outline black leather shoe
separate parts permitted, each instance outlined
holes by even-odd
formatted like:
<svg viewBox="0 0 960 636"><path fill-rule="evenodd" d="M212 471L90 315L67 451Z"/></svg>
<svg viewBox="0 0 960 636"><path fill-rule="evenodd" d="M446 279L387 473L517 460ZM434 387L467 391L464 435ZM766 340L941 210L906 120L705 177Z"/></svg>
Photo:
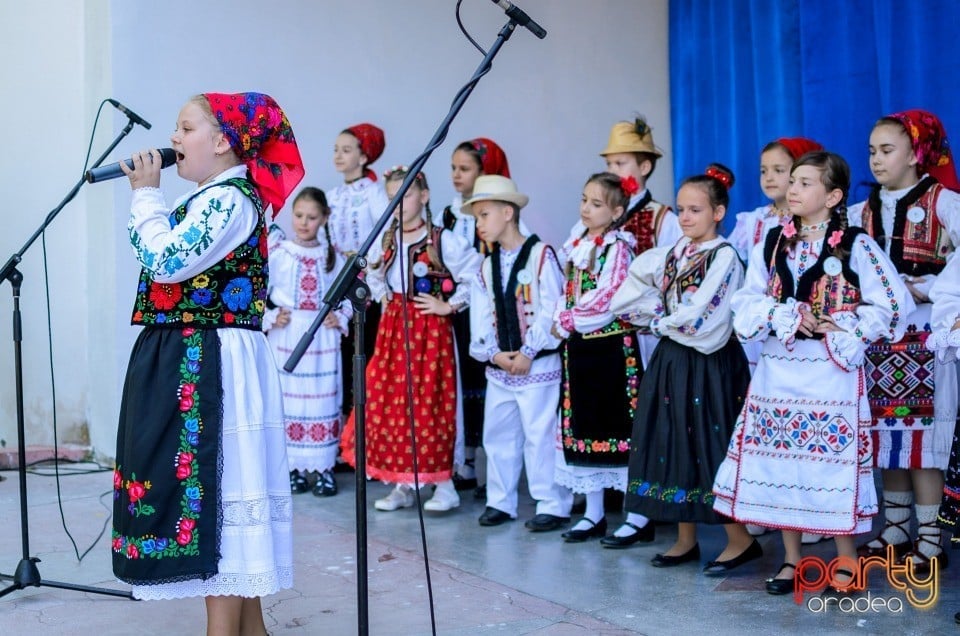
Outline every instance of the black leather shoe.
<svg viewBox="0 0 960 636"><path fill-rule="evenodd" d="M485 500L487 496L487 492L486 483L478 486L474 489L473 496L475 500Z"/></svg>
<svg viewBox="0 0 960 636"><path fill-rule="evenodd" d="M634 531L631 535L619 536L615 534L608 535L600 540L600 544L605 548L614 549L624 549L641 542L645 543L652 542L655 537L655 527L653 521L649 521L645 526L639 527L629 522L624 522L623 525L631 527Z"/></svg>
<svg viewBox="0 0 960 636"><path fill-rule="evenodd" d="M795 592L795 575L788 578L768 578L765 583L765 588L768 593L774 595L783 595ZM789 568L795 573L795 565L790 563L783 563L777 573L781 573L784 569Z"/></svg>
<svg viewBox="0 0 960 636"><path fill-rule="evenodd" d="M322 497L326 497L335 496L338 492L338 487L332 470L322 472L312 490L312 492L315 496Z"/></svg>
<svg viewBox="0 0 960 636"><path fill-rule="evenodd" d="M576 530L572 529L565 532L561 535L565 542L572 543L583 542L590 538L597 537L602 537L606 534L607 524L605 517L596 523L585 517L580 519L591 524L590 528L583 530Z"/></svg>
<svg viewBox="0 0 960 636"><path fill-rule="evenodd" d="M671 567L692 561L696 561L700 559L700 553L699 544L695 544L692 548L685 553L678 556L671 556L658 554L651 560L651 564L656 567Z"/></svg>
<svg viewBox="0 0 960 636"><path fill-rule="evenodd" d="M309 483L305 476L300 473L296 470L290 472L290 485L292 494L299 494L307 492L310 488Z"/></svg>
<svg viewBox="0 0 960 636"><path fill-rule="evenodd" d="M541 513L526 521L524 525L528 529L533 532L546 532L558 529L570 521L570 517L562 517L544 513Z"/></svg>
<svg viewBox="0 0 960 636"><path fill-rule="evenodd" d="M761 558L763 554L762 548L755 539L745 550L738 555L730 559L723 561L716 560L708 562L703 571L707 576L720 576L737 567L755 559Z"/></svg>
<svg viewBox="0 0 960 636"><path fill-rule="evenodd" d="M488 506L478 519L479 524L482 526L498 526L513 519L509 514L500 510Z"/></svg>
<svg viewBox="0 0 960 636"><path fill-rule="evenodd" d="M474 490L477 486L477 482L476 478L465 478L455 472L452 479L456 491Z"/></svg>

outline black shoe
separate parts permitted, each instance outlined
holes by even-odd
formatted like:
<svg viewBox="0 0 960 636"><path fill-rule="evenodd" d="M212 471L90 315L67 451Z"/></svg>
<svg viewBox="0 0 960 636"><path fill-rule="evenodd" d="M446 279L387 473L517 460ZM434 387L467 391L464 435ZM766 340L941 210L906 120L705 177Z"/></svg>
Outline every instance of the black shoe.
<svg viewBox="0 0 960 636"><path fill-rule="evenodd" d="M696 561L700 559L700 553L699 544L696 544L685 553L678 556L670 556L662 554L658 554L651 560L651 564L656 567L671 567L692 561Z"/></svg>
<svg viewBox="0 0 960 636"><path fill-rule="evenodd" d="M477 486L474 490L473 495L474 499L484 501L482 500L486 500L487 494L487 489L485 484Z"/></svg>
<svg viewBox="0 0 960 636"><path fill-rule="evenodd" d="M514 519L509 514L500 510L488 506L478 519L479 524L482 526L497 526Z"/></svg>
<svg viewBox="0 0 960 636"><path fill-rule="evenodd" d="M954 615L955 622L958 624L960 624L960 612L959 612Z"/></svg>
<svg viewBox="0 0 960 636"><path fill-rule="evenodd" d="M628 526L635 530L632 534L624 536L618 536L615 534L608 535L600 540L600 544L605 548L616 549L624 549L641 542L645 543L652 542L655 536L655 527L653 521L649 521L645 526L639 527L629 522L624 522L623 525Z"/></svg>
<svg viewBox="0 0 960 636"><path fill-rule="evenodd" d="M591 524L590 528L583 530L578 530L572 529L565 532L561 535L565 542L572 543L583 542L590 538L597 537L602 537L606 534L607 524L605 517L596 523L585 517L580 520L585 521Z"/></svg>
<svg viewBox="0 0 960 636"><path fill-rule="evenodd" d="M477 488L477 481L475 477L471 478L465 478L455 472L452 479L456 491L462 491L471 490Z"/></svg>
<svg viewBox="0 0 960 636"><path fill-rule="evenodd" d="M552 531L558 529L570 521L570 517L562 517L544 513L541 513L526 521L524 525L528 529L533 532L543 532Z"/></svg>
<svg viewBox="0 0 960 636"><path fill-rule="evenodd" d="M307 492L309 489L309 483L304 475L295 470L292 471L290 471L290 485L292 494L299 494Z"/></svg>
<svg viewBox="0 0 960 636"><path fill-rule="evenodd" d="M707 576L719 576L752 560L757 559L762 557L763 553L761 546L755 539L744 551L738 555L730 559L723 561L714 560L707 563L703 571Z"/></svg>
<svg viewBox="0 0 960 636"><path fill-rule="evenodd" d="M338 487L334 476L333 469L321 473L312 491L313 495L320 497L328 497L336 495L338 492Z"/></svg>
<svg viewBox="0 0 960 636"><path fill-rule="evenodd" d="M766 580L765 585L766 590L769 594L776 595L783 595L795 592L795 575L789 578L770 578ZM795 571L795 565L790 563L783 563L776 574L778 574L788 567Z"/></svg>

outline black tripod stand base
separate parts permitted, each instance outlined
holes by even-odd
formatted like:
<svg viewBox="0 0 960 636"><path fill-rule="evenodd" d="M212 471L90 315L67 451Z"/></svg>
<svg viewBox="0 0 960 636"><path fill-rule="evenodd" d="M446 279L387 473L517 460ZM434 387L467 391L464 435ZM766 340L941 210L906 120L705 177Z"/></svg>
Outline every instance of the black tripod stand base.
<svg viewBox="0 0 960 636"><path fill-rule="evenodd" d="M49 587L72 590L133 599L132 593L127 591L115 590L42 579L36 564L40 560L34 557L20 560L14 575L0 574L0 579L10 580L14 583L0 591L0 598L15 591L24 589L28 587Z"/></svg>

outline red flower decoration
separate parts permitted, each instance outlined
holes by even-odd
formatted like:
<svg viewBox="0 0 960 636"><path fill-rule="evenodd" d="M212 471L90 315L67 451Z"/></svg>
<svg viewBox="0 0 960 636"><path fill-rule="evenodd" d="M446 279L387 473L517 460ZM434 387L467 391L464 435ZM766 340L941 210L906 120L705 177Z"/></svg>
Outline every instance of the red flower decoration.
<svg viewBox="0 0 960 636"><path fill-rule="evenodd" d="M725 172L720 170L713 166L706 168L705 174L721 182L725 189L729 190L732 184L730 175Z"/></svg>
<svg viewBox="0 0 960 636"><path fill-rule="evenodd" d="M140 555L139 554L139 550L135 544L131 543L127 545L127 557L133 559L138 559Z"/></svg>
<svg viewBox="0 0 960 636"><path fill-rule="evenodd" d="M843 237L843 232L840 230L835 230L830 236L827 240L828 245L833 248L837 247L837 246L841 241Z"/></svg>
<svg viewBox="0 0 960 636"><path fill-rule="evenodd" d="M599 247L603 245L604 241L604 239L603 235L597 235L593 240L594 244Z"/></svg>
<svg viewBox="0 0 960 636"><path fill-rule="evenodd" d="M196 522L194 519L187 517L183 517L180 521L179 528L182 530L193 530L196 526Z"/></svg>
<svg viewBox="0 0 960 636"><path fill-rule="evenodd" d="M180 392L181 396L192 396L195 391L195 383L186 383L180 386Z"/></svg>
<svg viewBox="0 0 960 636"><path fill-rule="evenodd" d="M797 231L795 224L793 222L789 222L784 224L782 232L783 237L787 238L791 238L796 235Z"/></svg>
<svg viewBox="0 0 960 636"><path fill-rule="evenodd" d="M133 481L127 487L128 496L132 504L138 501L146 494L146 487L140 482Z"/></svg>
<svg viewBox="0 0 960 636"><path fill-rule="evenodd" d="M186 412L190 410L194 404L194 399L190 396L185 396L180 398L179 407L181 412Z"/></svg>
<svg viewBox="0 0 960 636"><path fill-rule="evenodd" d="M114 472L114 489L119 491L122 487L122 477L119 471L115 469Z"/></svg>
<svg viewBox="0 0 960 636"><path fill-rule="evenodd" d="M178 465L190 465L194 458L193 453L185 452L179 452L177 461Z"/></svg>
<svg viewBox="0 0 960 636"><path fill-rule="evenodd" d="M176 478L182 481L186 479L192 475L192 467L188 464L179 464L176 469Z"/></svg>
<svg viewBox="0 0 960 636"><path fill-rule="evenodd" d="M186 530L180 530L177 534L176 541L179 545L184 546L188 545L192 541L193 535L192 531Z"/></svg>
<svg viewBox="0 0 960 636"><path fill-rule="evenodd" d="M623 192L629 197L639 192L639 185L636 179L632 176L625 177L622 177L620 181L620 185Z"/></svg>
<svg viewBox="0 0 960 636"><path fill-rule="evenodd" d="M149 294L149 299L158 310L169 310L175 307L182 297L182 293L179 285L173 285L153 282Z"/></svg>

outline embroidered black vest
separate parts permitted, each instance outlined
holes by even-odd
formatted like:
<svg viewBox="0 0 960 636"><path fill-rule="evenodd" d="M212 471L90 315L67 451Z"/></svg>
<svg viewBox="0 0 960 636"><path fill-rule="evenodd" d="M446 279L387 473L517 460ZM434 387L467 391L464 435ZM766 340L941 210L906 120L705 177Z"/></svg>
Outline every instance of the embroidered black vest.
<svg viewBox="0 0 960 636"><path fill-rule="evenodd" d="M900 273L915 276L940 273L946 265L946 258L951 250L949 234L940 222L936 212L936 204L943 187L932 177L927 176L896 202L892 237L885 236L882 221L880 187L876 185L862 209L862 225L881 247L886 248L888 240L890 258ZM908 217L908 210L915 207L924 211L924 218L914 223Z"/></svg>
<svg viewBox="0 0 960 636"><path fill-rule="evenodd" d="M664 271L660 287L662 301L666 315L670 315L670 304L667 300L667 294L674 290L678 307L682 305L684 293L688 290L694 291L701 286L713 261L720 250L728 248L736 251L731 244L724 242L714 248L697 253L689 259L683 270L679 268L681 258L677 257L672 248L666 256ZM738 255L736 260L740 260Z"/></svg>
<svg viewBox="0 0 960 636"><path fill-rule="evenodd" d="M449 299L456 289L456 285L451 273L443 265L439 268L432 264L427 252L428 246L427 237L429 237L438 255L442 254L441 238L444 228L433 226L427 236L415 243L406 245L409 265L408 272L407 295L408 299L413 300L417 294L425 293L445 301ZM396 257L396 244L384 252L382 266L386 274ZM419 269L418 264L423 264L425 271L424 276L417 275L414 269Z"/></svg>
<svg viewBox="0 0 960 636"><path fill-rule="evenodd" d="M263 205L252 183L245 178L232 178L222 182L212 184L192 196L170 214L171 228L186 217L188 203L210 187L227 184L237 188L254 203L257 213L257 222L249 237L222 260L194 277L178 283L154 282L146 269L142 269L131 324L151 325L190 326L206 328L234 327L260 330L267 292L268 259L267 234Z"/></svg>
<svg viewBox="0 0 960 636"><path fill-rule="evenodd" d="M623 231L630 233L636 238L635 254L638 255L656 246L657 235L664 215L670 211L670 207L653 202L649 188L644 195L636 205L626 212L627 217L622 226Z"/></svg>
<svg viewBox="0 0 960 636"><path fill-rule="evenodd" d="M857 236L865 232L861 227L848 227L844 232L839 246L847 258L841 259L841 272L835 276L825 273L824 264L833 252L825 244L816 262L795 281L787 262L787 253L781 246L782 226L777 226L767 233L764 246L764 261L768 264L769 274L766 293L782 303L791 298L808 303L814 315L828 315L842 311L853 311L861 302L859 276L850 267L850 253ZM840 229L839 221L831 219L825 235L830 236L834 231ZM798 331L795 337L800 340L810 338ZM822 339L825 334L815 333L812 339Z"/></svg>

